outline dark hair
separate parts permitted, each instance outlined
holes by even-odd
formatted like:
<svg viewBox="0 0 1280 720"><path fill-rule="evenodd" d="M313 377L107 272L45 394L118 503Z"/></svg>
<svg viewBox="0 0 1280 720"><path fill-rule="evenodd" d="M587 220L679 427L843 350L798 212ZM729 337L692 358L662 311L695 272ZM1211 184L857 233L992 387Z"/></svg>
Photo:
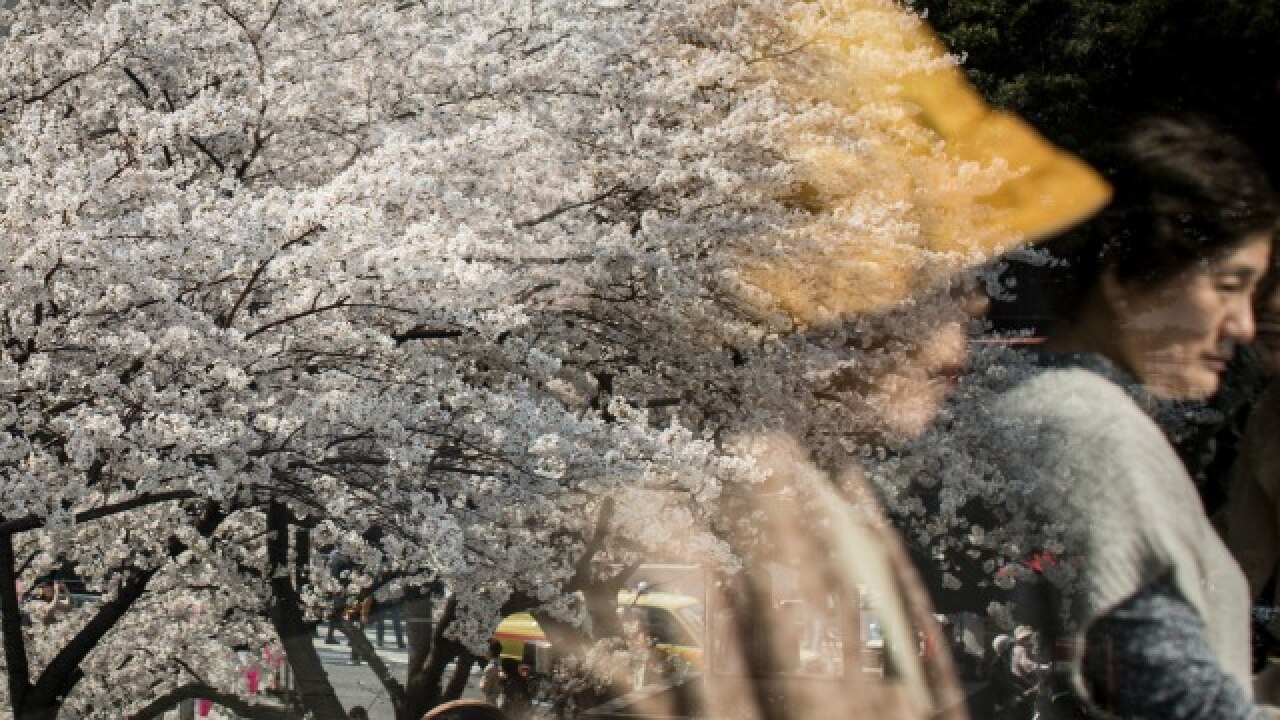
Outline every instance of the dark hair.
<svg viewBox="0 0 1280 720"><path fill-rule="evenodd" d="M1196 119L1151 118L1136 124L1114 151L1112 166L1107 175L1115 190L1112 202L1090 221L1044 245L1056 259L1066 261L1065 268L1056 263L1046 284L1057 316L1071 318L1106 270L1112 269L1120 280L1130 282L1158 282L1173 276L1199 261L1207 260L1226 252L1252 234L1273 232L1278 214L1271 184L1249 149L1237 140Z"/></svg>

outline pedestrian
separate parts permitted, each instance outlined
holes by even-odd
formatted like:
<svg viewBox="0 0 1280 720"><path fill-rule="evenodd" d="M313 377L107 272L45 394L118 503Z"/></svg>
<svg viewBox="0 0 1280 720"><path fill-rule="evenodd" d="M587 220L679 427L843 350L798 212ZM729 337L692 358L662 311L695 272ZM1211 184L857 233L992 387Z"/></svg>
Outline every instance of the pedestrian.
<svg viewBox="0 0 1280 720"><path fill-rule="evenodd" d="M1212 396L1234 348L1254 337L1251 295L1267 268L1276 211L1268 181L1244 146L1199 121L1154 119L1138 124L1116 149L1114 201L1087 225L1047 246L1066 266L1056 292L1055 319L1036 370L974 413L981 441L974 449L999 475L988 487L990 507L1028 497L1038 527L1060 529L1054 566L1042 569L1049 582L1029 584L1021 612L1047 632L1057 651L1054 696L1062 700L1054 710L1101 716L1180 718L1257 718L1249 668L1249 598L1244 578L1206 517L1194 484L1159 423L1165 403Z"/></svg>
<svg viewBox="0 0 1280 720"><path fill-rule="evenodd" d="M376 638L376 645L384 648L385 640L385 625L388 619L390 620L398 649L405 649L406 645L403 630L403 624L402 601L398 600L394 602L375 602L373 609L373 616L375 624Z"/></svg>
<svg viewBox="0 0 1280 720"><path fill-rule="evenodd" d="M501 662L502 656L502 645L498 640L492 640L489 646L481 681L480 689L487 703L497 706L501 697L503 682Z"/></svg>
<svg viewBox="0 0 1280 720"><path fill-rule="evenodd" d="M281 688L283 667L286 657L283 646L277 642L272 641L263 645L261 649L262 664L270 673L269 690L278 692Z"/></svg>
<svg viewBox="0 0 1280 720"><path fill-rule="evenodd" d="M1017 630L1014 635L999 633L992 642L993 653L989 660L986 673L988 680L987 686L977 693L973 693L968 699L971 715L974 719L991 718L995 720L1026 720L1034 709L1034 693L1026 681L1014 671L1014 650L1017 644L1015 637Z"/></svg>
<svg viewBox="0 0 1280 720"><path fill-rule="evenodd" d="M499 707L505 714L513 720L524 720L531 714L533 699L525 668L521 667L520 662L513 658L500 658L502 682L501 700Z"/></svg>
<svg viewBox="0 0 1280 720"><path fill-rule="evenodd" d="M1256 294L1257 336L1249 355L1263 372L1265 387L1249 410L1228 476L1227 500L1216 520L1234 557L1239 561L1249 584L1250 594L1257 606L1253 626L1254 668L1259 671L1270 667L1269 657L1280 650L1280 586L1277 573L1280 568L1280 445L1274 441L1280 429L1280 258L1273 254L1271 270ZM1280 679L1269 674L1256 680L1254 685L1270 688L1280 683ZM1273 697L1280 697L1280 689L1268 690Z"/></svg>
<svg viewBox="0 0 1280 720"><path fill-rule="evenodd" d="M992 645L993 654L989 662L988 675L990 676L994 675L996 670L1002 666L1010 666L1011 654L1011 650L1014 643L1014 638L1010 635L1006 633L1000 633L993 638Z"/></svg>
<svg viewBox="0 0 1280 720"><path fill-rule="evenodd" d="M629 613L624 627L630 667L630 686L634 690L644 687L653 674L651 670L655 660L654 640L648 630L646 619L643 615L633 611Z"/></svg>
<svg viewBox="0 0 1280 720"><path fill-rule="evenodd" d="M24 610L26 616L31 622L42 625L53 623L73 609L73 603L65 584L61 581L50 578L39 584L33 596L28 602Z"/></svg>
<svg viewBox="0 0 1280 720"><path fill-rule="evenodd" d="M1005 716L1011 720L1029 720L1035 716L1037 696L1042 677L1047 668L1038 661L1035 649L1035 633L1027 625L1020 625L1015 629L1007 660L1007 671L1011 680L1010 685L1013 692L1006 707Z"/></svg>
<svg viewBox="0 0 1280 720"><path fill-rule="evenodd" d="M1010 655L1010 666L1013 674L1031 684L1038 683L1043 667L1036 660L1033 647L1033 640L1034 634L1030 627L1022 625L1015 628L1014 637L1014 643Z"/></svg>
<svg viewBox="0 0 1280 720"><path fill-rule="evenodd" d="M347 620L353 630L363 635L364 629L369 624L375 602L373 596L367 596L347 606L346 611ZM357 643L349 640L350 650L349 664L356 665L362 664L362 659L357 649Z"/></svg>
<svg viewBox="0 0 1280 720"><path fill-rule="evenodd" d="M338 644L335 634L337 626L347 609L348 602L346 588L348 577L353 567L351 560L340 550L335 548L329 554L327 563L330 574L339 584L339 588L333 597L327 621L327 630L324 642L328 644Z"/></svg>

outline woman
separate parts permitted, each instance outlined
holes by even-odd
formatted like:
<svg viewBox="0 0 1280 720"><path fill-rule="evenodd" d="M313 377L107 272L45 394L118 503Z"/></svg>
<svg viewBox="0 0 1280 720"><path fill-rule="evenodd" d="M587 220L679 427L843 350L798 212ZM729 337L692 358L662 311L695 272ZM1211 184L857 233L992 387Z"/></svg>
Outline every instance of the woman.
<svg viewBox="0 0 1280 720"><path fill-rule="evenodd" d="M989 504L1015 506L1024 497L1043 527L1060 531L1048 541L1060 562L1044 570L1049 579L1028 602L1055 643L1060 683L1073 713L1169 718L1264 718L1252 698L1249 669L1249 598L1244 578L1205 516L1193 484L1156 420L1162 402L1203 398L1213 394L1236 346L1250 341L1255 331L1250 298L1268 266L1275 212L1268 183L1243 146L1200 123L1158 120L1139 125L1120 149L1113 202L1088 225L1050 247L1067 265L1067 281L1059 287L1059 319L1046 344L1045 368L999 395L985 419L994 438L980 451L1004 478L1003 495Z"/></svg>
<svg viewBox="0 0 1280 720"><path fill-rule="evenodd" d="M756 718L963 718L963 700L928 602L898 538L883 521L855 463L814 449L826 440L810 428L833 427L832 434L860 441L896 440L919 433L931 420L966 363L967 323L986 309L972 282L972 269L1029 238L1051 234L1091 213L1107 198L1107 188L1088 168L1052 148L1016 119L986 109L917 18L892 2L849 0L797 18L805 52L772 60L767 72L801 98L866 120L859 137L839 136L845 125L815 127L792 148L804 181L796 194L798 225L782 237L750 238L740 244L737 300L786 343L811 344L835 367L792 374L831 380L818 397L828 405L806 409L838 417L828 426L799 417L794 424L744 429L735 442L760 472L758 482L725 489L722 531L744 568L707 589L709 635L702 684L651 697L618 715ZM809 613L830 613L840 629L825 656L796 656L796 630ZM899 190L917 212L908 221L867 229L885 205L883 194ZM1014 177L985 183L965 174L992 167L1017 168ZM883 633L883 645L864 643L873 624ZM930 57L929 67L898 62ZM747 404L754 387L741 388ZM758 383L764 394L777 386Z"/></svg>

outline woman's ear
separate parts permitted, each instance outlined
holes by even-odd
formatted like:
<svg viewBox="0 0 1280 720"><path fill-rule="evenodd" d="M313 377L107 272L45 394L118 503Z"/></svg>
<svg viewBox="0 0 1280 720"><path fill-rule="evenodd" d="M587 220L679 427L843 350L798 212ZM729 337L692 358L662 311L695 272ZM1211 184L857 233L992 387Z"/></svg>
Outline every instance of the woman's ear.
<svg viewBox="0 0 1280 720"><path fill-rule="evenodd" d="M1119 276L1114 265L1109 265L1102 268L1098 284L1099 297L1110 315L1121 315L1124 308L1128 303L1129 297L1128 286Z"/></svg>

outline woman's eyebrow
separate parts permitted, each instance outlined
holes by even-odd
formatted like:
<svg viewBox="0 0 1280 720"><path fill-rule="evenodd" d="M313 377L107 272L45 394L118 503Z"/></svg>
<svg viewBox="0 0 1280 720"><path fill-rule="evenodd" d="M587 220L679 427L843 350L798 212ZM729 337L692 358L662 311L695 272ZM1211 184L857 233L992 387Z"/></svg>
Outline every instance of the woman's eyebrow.
<svg viewBox="0 0 1280 720"><path fill-rule="evenodd" d="M1243 280L1248 280L1265 274L1256 268L1243 264L1222 264L1213 269L1214 273L1220 276L1231 276Z"/></svg>

